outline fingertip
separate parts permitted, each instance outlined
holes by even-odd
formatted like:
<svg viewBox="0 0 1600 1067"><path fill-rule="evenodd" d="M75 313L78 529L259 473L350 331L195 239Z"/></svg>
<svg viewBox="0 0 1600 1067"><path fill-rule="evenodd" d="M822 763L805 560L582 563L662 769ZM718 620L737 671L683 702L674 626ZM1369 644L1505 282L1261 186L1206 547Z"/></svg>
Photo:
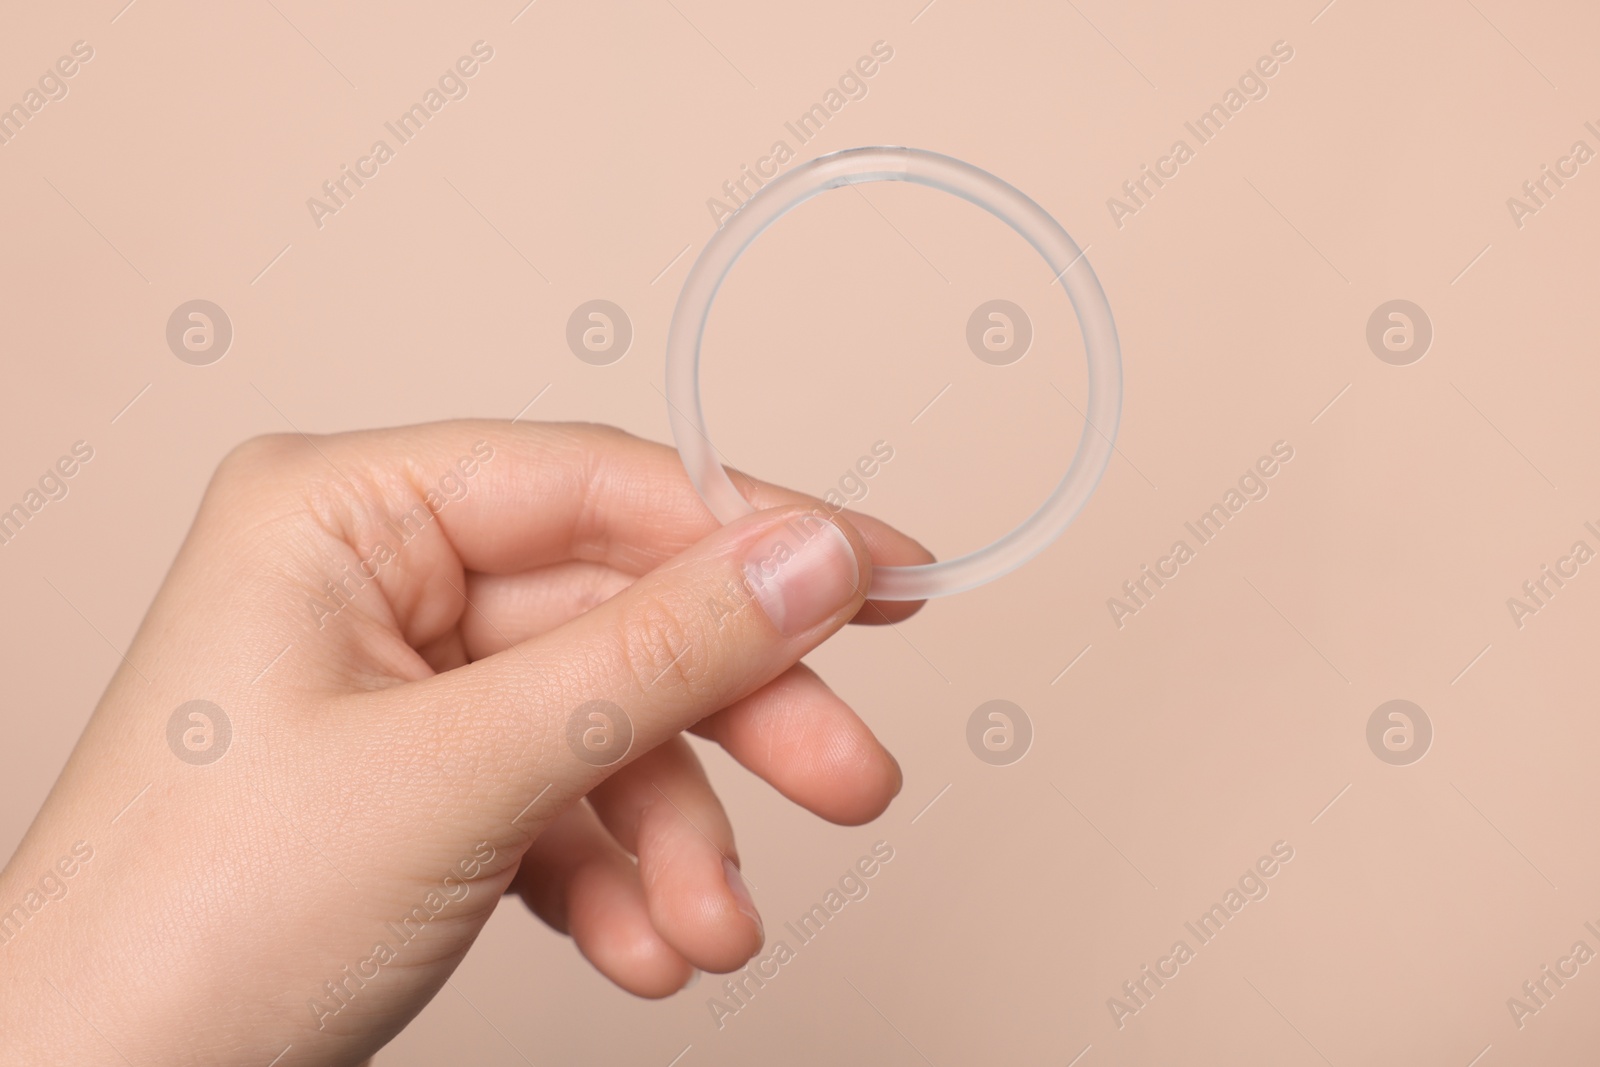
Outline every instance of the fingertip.
<svg viewBox="0 0 1600 1067"><path fill-rule="evenodd" d="M856 625L892 625L903 621L918 613L927 601L882 601L867 599L850 622Z"/></svg>
<svg viewBox="0 0 1600 1067"><path fill-rule="evenodd" d="M720 852L695 830L667 834L654 815L646 815L641 834L640 870L652 923L664 941L696 968L716 973L729 973L745 965L764 944L764 927L747 883L731 854Z"/></svg>
<svg viewBox="0 0 1600 1067"><path fill-rule="evenodd" d="M765 941L764 924L739 867L731 858L724 856L723 861L724 874L737 910L754 925L756 943L746 959L758 952Z"/></svg>
<svg viewBox="0 0 1600 1067"><path fill-rule="evenodd" d="M697 970L667 943L648 920L642 908L607 908L604 913L588 913L575 926L572 935L581 953L599 971L622 989L645 999L662 999L687 987Z"/></svg>
<svg viewBox="0 0 1600 1067"><path fill-rule="evenodd" d="M815 813L836 825L852 827L868 824L883 815L903 787L903 774L891 755L883 766L883 779L879 782L864 780L852 794L842 795L827 807L819 803L812 809Z"/></svg>
<svg viewBox="0 0 1600 1067"><path fill-rule="evenodd" d="M937 557L919 542L884 522L869 515L843 510L834 517L858 532L873 568L919 566L937 562ZM882 625L899 623L919 612L927 601L893 601L872 599L870 583L862 585L868 598L850 622L859 625Z"/></svg>
<svg viewBox="0 0 1600 1067"><path fill-rule="evenodd" d="M784 637L797 637L826 624L832 630L847 621L844 612L857 602L871 581L872 556L859 535L848 523L835 521L811 508L782 508L759 514L750 523L762 525L762 532L744 546L743 572L746 585L777 631Z"/></svg>
<svg viewBox="0 0 1600 1067"><path fill-rule="evenodd" d="M699 723L693 731L719 745L740 764L768 782L784 796L831 823L847 826L864 824L880 816L904 786L903 769L854 710L812 670L801 662L766 686Z"/></svg>

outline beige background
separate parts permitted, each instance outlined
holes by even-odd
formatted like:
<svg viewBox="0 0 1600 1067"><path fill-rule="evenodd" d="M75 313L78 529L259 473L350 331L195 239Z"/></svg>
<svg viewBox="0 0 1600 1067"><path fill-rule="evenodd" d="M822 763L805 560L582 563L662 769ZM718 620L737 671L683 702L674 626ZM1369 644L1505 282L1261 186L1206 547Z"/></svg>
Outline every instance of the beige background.
<svg viewBox="0 0 1600 1067"><path fill-rule="evenodd" d="M1496 1064L1586 1062L1600 1026L1600 966L1588 966L1519 1030L1505 1002L1600 921L1593 635L1600 626L1600 578L1588 566L1519 630L1505 602L1600 520L1593 321L1600 164L1591 164L1518 229L1505 202L1600 119L1592 5L1475 0L1189 4L904 2L755 5L709 0L368 5L95 0L0 12L0 99L13 100L79 39L96 55L0 154L5 349L0 497L8 506L80 438L96 457L0 554L0 635L8 655L0 845L18 842L159 584L216 461L246 435L491 416L595 420L665 440L662 343L677 288L713 228L705 203L881 39L895 54L800 156L867 143L910 144L952 153L1008 179L1052 211L1083 245L1107 289L1124 343L1127 392L1119 455L1080 521L1028 568L889 630L846 633L812 658L901 758L907 787L872 827L822 825L709 751L770 931L807 909L877 839L896 859L723 1030L710 1020L712 980L659 1004L619 994L517 904L504 906L455 979L379 1063L1025 1063ZM826 195L761 238L726 286L706 341L706 403L719 447L743 468L820 494L880 438L896 449L864 504L950 557L1011 529L1060 477L1081 424L1082 362L1070 308L1031 249L980 211L927 190L881 185ZM1270 488L1120 630L1105 602L1280 439L1296 450ZM1279 839L1296 850L1270 887L1119 1031L1107 1002ZM316 228L305 203L480 38L495 57L343 210ZM1281 39L1295 58L1135 216L1115 227L1105 203ZM1027 308L1038 334L1026 359L997 369L966 350L966 316L995 296ZM168 314L195 297L221 304L236 330L226 358L203 368L179 362L163 340ZM1403 368L1378 361L1363 337L1370 312L1395 297L1421 304L1436 330L1426 358ZM637 336L619 363L591 367L565 348L566 317L592 297L625 307ZM1025 760L997 768L968 751L967 716L994 697L1019 703L1036 732ZM1426 759L1392 767L1367 748L1367 717L1393 697L1420 704L1436 732Z"/></svg>

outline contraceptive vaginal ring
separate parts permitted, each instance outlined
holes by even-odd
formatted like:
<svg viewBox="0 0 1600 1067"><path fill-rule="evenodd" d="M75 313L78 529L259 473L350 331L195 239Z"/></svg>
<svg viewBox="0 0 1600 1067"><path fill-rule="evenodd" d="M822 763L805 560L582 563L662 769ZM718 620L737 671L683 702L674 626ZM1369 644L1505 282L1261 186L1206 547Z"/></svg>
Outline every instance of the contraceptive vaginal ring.
<svg viewBox="0 0 1600 1067"><path fill-rule="evenodd" d="M1121 365L1118 338L1104 291L1075 241L1049 213L1010 184L975 166L945 155L921 149L882 146L850 149L815 158L766 184L728 219L708 242L688 273L670 324L666 362L666 392L673 438L694 487L713 513L724 524L754 511L718 462L706 428L699 388L699 354L709 310L727 273L753 240L780 217L828 188L879 181L908 181L954 194L990 212L1029 241L1065 288L1077 316L1085 345L1088 379L1087 418L1066 474L1042 505L1014 530L981 549L951 560L916 566L875 567L868 595L877 600L914 601L966 591L1002 576L1034 557L1061 535L1093 493L1110 460L1121 408Z"/></svg>

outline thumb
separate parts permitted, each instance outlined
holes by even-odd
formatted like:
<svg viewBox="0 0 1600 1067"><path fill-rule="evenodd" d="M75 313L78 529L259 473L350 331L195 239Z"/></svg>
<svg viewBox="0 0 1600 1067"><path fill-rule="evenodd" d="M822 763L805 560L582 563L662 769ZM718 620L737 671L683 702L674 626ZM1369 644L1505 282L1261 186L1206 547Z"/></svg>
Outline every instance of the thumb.
<svg viewBox="0 0 1600 1067"><path fill-rule="evenodd" d="M554 630L459 669L416 684L412 707L435 724L422 734L438 741L440 708L470 721L446 732L451 745L469 746L446 763L474 777L466 786L481 797L488 777L495 786L495 804L523 830L531 832L620 767L776 678L852 618L864 602L872 561L859 533L820 505L783 507L755 513L722 527L602 604Z"/></svg>

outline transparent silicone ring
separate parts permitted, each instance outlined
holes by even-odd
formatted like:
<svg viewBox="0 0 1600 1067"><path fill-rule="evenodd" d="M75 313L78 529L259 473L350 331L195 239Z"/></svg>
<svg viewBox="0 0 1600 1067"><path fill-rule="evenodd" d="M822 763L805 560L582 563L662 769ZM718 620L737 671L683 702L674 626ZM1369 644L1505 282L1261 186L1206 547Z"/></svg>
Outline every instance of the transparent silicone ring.
<svg viewBox="0 0 1600 1067"><path fill-rule="evenodd" d="M1017 568L1057 540L1092 495L1111 458L1121 407L1121 364L1118 339L1106 294L1075 241L1049 213L1010 184L975 166L942 154L914 148L881 146L849 149L810 160L763 186L713 234L688 273L670 324L666 360L666 394L673 437L691 481L711 511L725 524L755 510L736 488L719 461L706 428L699 387L699 354L709 310L726 275L751 242L780 217L821 192L846 185L882 181L906 181L952 193L990 212L1022 236L1039 252L1069 297L1078 319L1087 357L1087 418L1067 471L1045 502L1015 529L985 547L954 559L924 565L875 567L868 595L877 600L922 600L972 589Z"/></svg>

